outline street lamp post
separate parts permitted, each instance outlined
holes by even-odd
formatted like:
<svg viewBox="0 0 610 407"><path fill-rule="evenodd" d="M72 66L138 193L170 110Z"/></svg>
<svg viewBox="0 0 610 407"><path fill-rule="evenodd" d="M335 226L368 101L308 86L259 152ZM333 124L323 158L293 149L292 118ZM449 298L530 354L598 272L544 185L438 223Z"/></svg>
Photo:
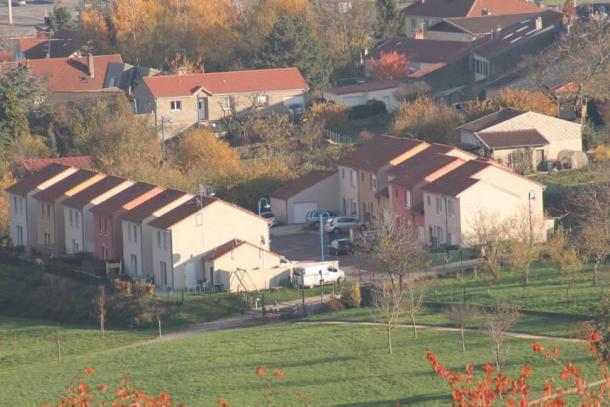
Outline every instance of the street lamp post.
<svg viewBox="0 0 610 407"><path fill-rule="evenodd" d="M269 209L271 208L268 198L264 197L263 197L259 199L257 203L258 209L258 214L260 217L262 210L260 209Z"/></svg>
<svg viewBox="0 0 610 407"><path fill-rule="evenodd" d="M321 254L321 261L325 261L324 239L323 223L323 219L330 216L331 215L327 212L321 212L319 215L320 236Z"/></svg>
<svg viewBox="0 0 610 407"><path fill-rule="evenodd" d="M528 204L529 224L529 241L530 245L532 244L533 240L533 234L532 215L532 209L531 204L532 206L532 201L535 201L535 192L531 189L528 193Z"/></svg>

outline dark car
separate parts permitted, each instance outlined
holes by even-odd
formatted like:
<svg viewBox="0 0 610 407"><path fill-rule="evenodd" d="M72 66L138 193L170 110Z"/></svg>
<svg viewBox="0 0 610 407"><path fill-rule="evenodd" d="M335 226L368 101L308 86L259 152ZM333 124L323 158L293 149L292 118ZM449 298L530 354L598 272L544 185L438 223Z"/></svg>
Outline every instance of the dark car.
<svg viewBox="0 0 610 407"><path fill-rule="evenodd" d="M329 254L340 255L351 254L354 250L354 245L349 239L345 238L337 239L330 242L327 247L327 251Z"/></svg>

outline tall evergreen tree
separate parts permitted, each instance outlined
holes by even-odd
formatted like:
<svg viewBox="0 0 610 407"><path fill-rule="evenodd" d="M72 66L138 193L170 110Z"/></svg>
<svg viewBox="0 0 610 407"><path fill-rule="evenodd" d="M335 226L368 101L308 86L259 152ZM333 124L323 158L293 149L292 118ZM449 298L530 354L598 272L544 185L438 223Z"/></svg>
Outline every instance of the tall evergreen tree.
<svg viewBox="0 0 610 407"><path fill-rule="evenodd" d="M377 26L375 32L375 37L379 40L385 40L396 36L400 30L401 19L396 0L376 0L375 4L377 11Z"/></svg>
<svg viewBox="0 0 610 407"><path fill-rule="evenodd" d="M275 24L271 32L266 39L262 48L258 51L255 61L256 67L289 67L294 66L298 68L309 83L317 87L327 85L332 68L315 38L311 29L305 20L299 16L281 16Z"/></svg>

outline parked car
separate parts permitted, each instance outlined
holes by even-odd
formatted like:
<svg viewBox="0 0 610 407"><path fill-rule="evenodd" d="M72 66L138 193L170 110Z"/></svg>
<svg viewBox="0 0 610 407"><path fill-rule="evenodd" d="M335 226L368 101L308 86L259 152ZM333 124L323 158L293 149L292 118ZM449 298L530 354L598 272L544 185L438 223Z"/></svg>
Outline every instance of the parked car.
<svg viewBox="0 0 610 407"><path fill-rule="evenodd" d="M298 288L308 288L327 284L342 283L345 278L344 272L328 262L322 262L318 263L301 264L293 269L294 283Z"/></svg>
<svg viewBox="0 0 610 407"><path fill-rule="evenodd" d="M318 210L315 210L307 212L306 217L306 223L307 227L312 228L319 228L319 225L320 215L324 213L328 213L328 216L324 216L324 218L329 217L333 217L337 215L334 211Z"/></svg>
<svg viewBox="0 0 610 407"><path fill-rule="evenodd" d="M330 218L325 222L324 227L324 231L331 233L345 232L351 229L357 229L362 230L366 229L366 225L360 222L357 218L346 216L339 216Z"/></svg>
<svg viewBox="0 0 610 407"><path fill-rule="evenodd" d="M349 239L345 238L335 239L328 244L326 249L329 254L340 255L351 254L354 250L354 245Z"/></svg>
<svg viewBox="0 0 610 407"><path fill-rule="evenodd" d="M270 227L278 226L279 222L273 213L269 211L265 211L267 212L261 212L260 215L262 217L271 220Z"/></svg>

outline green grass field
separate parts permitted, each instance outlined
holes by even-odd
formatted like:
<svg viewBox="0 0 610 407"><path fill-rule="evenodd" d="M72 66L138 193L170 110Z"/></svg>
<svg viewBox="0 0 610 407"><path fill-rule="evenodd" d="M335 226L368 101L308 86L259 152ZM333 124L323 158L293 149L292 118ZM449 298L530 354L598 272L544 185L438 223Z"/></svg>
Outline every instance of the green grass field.
<svg viewBox="0 0 610 407"><path fill-rule="evenodd" d="M392 406L397 400L405 405L428 406L445 406L448 402L448 391L445 382L433 374L425 358L427 352L432 351L450 368L461 369L466 362L473 362L479 365L490 360L490 347L487 337L477 334L467 335L467 353L461 354L458 333L423 332L416 341L408 328L395 331L394 355L387 355L384 331L376 327L290 324L208 333L172 341L125 349L109 349L142 338L129 334L101 343L96 331L78 328L64 331L62 335L75 341L74 352L67 354L62 362L54 361L52 346L38 350L42 345L30 333L41 329L49 335L55 327L33 322L2 320L3 327L11 328L11 346L5 346L3 354L15 353L18 342L21 359L0 366L3 405L18 406L35 406L44 401L54 401L61 395L65 384L73 382L87 365L97 371L92 383L116 384L124 372L129 374L135 387L154 394L161 390L168 391L174 399L190 406L214 406L218 398L228 399L234 406L263 405L263 380L255 375L255 368L264 364L268 369L282 368L287 376L274 388L279 394L277 399L287 405L295 405L293 394L302 389L307 401L313 406ZM515 374L521 365L539 357L531 351L529 340L508 339L506 373ZM587 375L594 371L590 356L584 345L563 343L560 346L564 355L578 363ZM536 364L534 384L539 387L544 376L557 374L557 366L544 362ZM277 400L273 405L281 405Z"/></svg>

